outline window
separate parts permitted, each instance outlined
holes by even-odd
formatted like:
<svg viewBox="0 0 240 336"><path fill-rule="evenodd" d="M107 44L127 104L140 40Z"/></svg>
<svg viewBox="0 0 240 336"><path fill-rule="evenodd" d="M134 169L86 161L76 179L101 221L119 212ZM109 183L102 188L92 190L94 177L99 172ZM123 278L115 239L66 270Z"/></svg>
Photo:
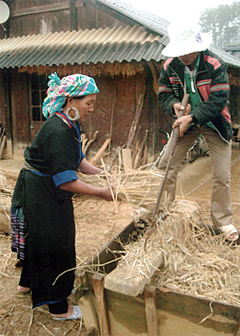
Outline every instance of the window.
<svg viewBox="0 0 240 336"><path fill-rule="evenodd" d="M41 121L45 121L45 119L43 115L42 114L42 105L43 101L46 96L47 86L47 82L48 82L47 78L43 75L40 76L35 74L32 74L30 78L30 103L31 119L33 123Z"/></svg>

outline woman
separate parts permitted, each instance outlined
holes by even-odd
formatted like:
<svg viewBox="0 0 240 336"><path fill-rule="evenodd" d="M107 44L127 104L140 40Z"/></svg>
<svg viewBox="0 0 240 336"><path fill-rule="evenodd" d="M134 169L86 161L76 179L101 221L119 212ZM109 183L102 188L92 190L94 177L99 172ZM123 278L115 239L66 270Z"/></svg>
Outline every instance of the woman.
<svg viewBox="0 0 240 336"><path fill-rule="evenodd" d="M89 174L98 174L102 172L99 168L93 166L85 159L81 146L81 130L78 121L84 122L93 111L98 89L94 80L87 76L79 74L64 77L61 81L56 73L50 76L49 88L43 104L43 114L48 120L44 123L31 145L26 148L24 154L25 166L20 172L12 200L11 215L12 241L12 250L17 252L23 266L18 288L20 292L32 292L33 308L47 303L52 317L57 320L74 319L81 318L80 307L68 305L67 298L73 290L75 261L75 229L72 202L71 198L75 193L84 194L100 197L106 200L112 200L111 190L108 186L99 188L86 184L77 178L76 172L78 168L83 172Z"/></svg>

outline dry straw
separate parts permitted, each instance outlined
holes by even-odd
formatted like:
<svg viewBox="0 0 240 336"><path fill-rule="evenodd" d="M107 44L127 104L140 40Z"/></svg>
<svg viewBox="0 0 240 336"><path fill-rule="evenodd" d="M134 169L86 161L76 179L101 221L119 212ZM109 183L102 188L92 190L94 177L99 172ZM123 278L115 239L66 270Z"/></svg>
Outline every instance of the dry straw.
<svg viewBox="0 0 240 336"><path fill-rule="evenodd" d="M115 190L117 199L126 201L132 203L137 207L143 207L152 211L156 202L158 193L162 178L162 174L156 170L142 170L133 170L127 173L122 172L118 174L112 172L108 172L101 175L86 175L78 172L78 178L82 181L89 184L100 187L104 186L109 185ZM89 196L83 196L86 198Z"/></svg>
<svg viewBox="0 0 240 336"><path fill-rule="evenodd" d="M206 229L198 226L199 218L174 211L174 209L169 212L166 220L158 222L156 234L148 241L146 250L144 250L144 237L137 242L125 246L125 255L120 263L127 263L130 267L138 269L140 274L147 276L152 265L152 261L158 255L162 255L162 265L157 271L152 279L152 283L159 288L174 290L181 293L205 298L238 306L240 306L240 276L239 272L240 266L240 246L227 243L224 239L223 235L213 235Z"/></svg>

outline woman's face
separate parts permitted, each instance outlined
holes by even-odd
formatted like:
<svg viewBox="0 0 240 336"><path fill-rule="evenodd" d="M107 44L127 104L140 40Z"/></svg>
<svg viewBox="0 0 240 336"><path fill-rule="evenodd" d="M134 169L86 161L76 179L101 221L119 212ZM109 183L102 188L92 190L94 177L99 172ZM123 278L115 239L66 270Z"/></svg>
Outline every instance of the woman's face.
<svg viewBox="0 0 240 336"><path fill-rule="evenodd" d="M80 121L83 122L87 120L91 112L92 113L94 110L94 106L97 96L96 92L95 94L88 95L81 98L82 99L69 98L69 101L70 107L75 107L78 109L80 116ZM74 114L75 114L74 110L73 113Z"/></svg>

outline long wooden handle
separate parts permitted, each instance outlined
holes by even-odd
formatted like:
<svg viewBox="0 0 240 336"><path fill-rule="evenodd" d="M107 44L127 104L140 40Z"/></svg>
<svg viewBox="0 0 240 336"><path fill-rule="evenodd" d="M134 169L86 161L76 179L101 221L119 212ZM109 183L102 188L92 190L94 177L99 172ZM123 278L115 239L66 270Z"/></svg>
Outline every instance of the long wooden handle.
<svg viewBox="0 0 240 336"><path fill-rule="evenodd" d="M163 178L161 183L159 192L157 200L155 206L153 214L153 220L154 220L157 213L160 201L165 185L172 156L176 147L178 139L179 139L179 127L175 127L173 131L173 134L170 145L170 152L166 169L165 170L164 178ZM184 115L186 107L188 102L189 96L187 93L185 93L182 102L182 106L185 108L179 112L179 114L178 118L179 118Z"/></svg>
<svg viewBox="0 0 240 336"><path fill-rule="evenodd" d="M179 126L177 126L177 127L173 129L173 133L172 138L170 145L170 157L172 153L173 154L174 151L178 140L179 138ZM189 98L189 94L185 93L181 104L184 108L183 110L180 110L178 117L178 119L184 115Z"/></svg>
<svg viewBox="0 0 240 336"><path fill-rule="evenodd" d="M179 127L175 127L173 131L173 134L170 145L170 151L168 161L163 179L162 179L157 199L153 213L151 224L145 233L145 237L144 250L146 250L147 242L147 241L149 237L156 229L156 225L158 210L160 202L164 189L168 173L170 167L171 159L177 144L177 142L179 138ZM189 95L185 93L181 104L185 108L179 112L178 118L182 117L184 115L187 104L188 103Z"/></svg>
<svg viewBox="0 0 240 336"><path fill-rule="evenodd" d="M158 210L160 202L164 189L168 173L170 167L171 159L177 144L177 142L179 138L179 127L175 127L173 131L173 134L170 145L170 151L168 161L163 179L162 179L157 199L153 213L152 221L150 226L145 233L145 237L144 250L146 250L147 242L147 241L149 237L156 229L156 225ZM182 117L184 115L187 104L188 103L189 95L185 93L181 104L185 108L179 112L178 118Z"/></svg>

